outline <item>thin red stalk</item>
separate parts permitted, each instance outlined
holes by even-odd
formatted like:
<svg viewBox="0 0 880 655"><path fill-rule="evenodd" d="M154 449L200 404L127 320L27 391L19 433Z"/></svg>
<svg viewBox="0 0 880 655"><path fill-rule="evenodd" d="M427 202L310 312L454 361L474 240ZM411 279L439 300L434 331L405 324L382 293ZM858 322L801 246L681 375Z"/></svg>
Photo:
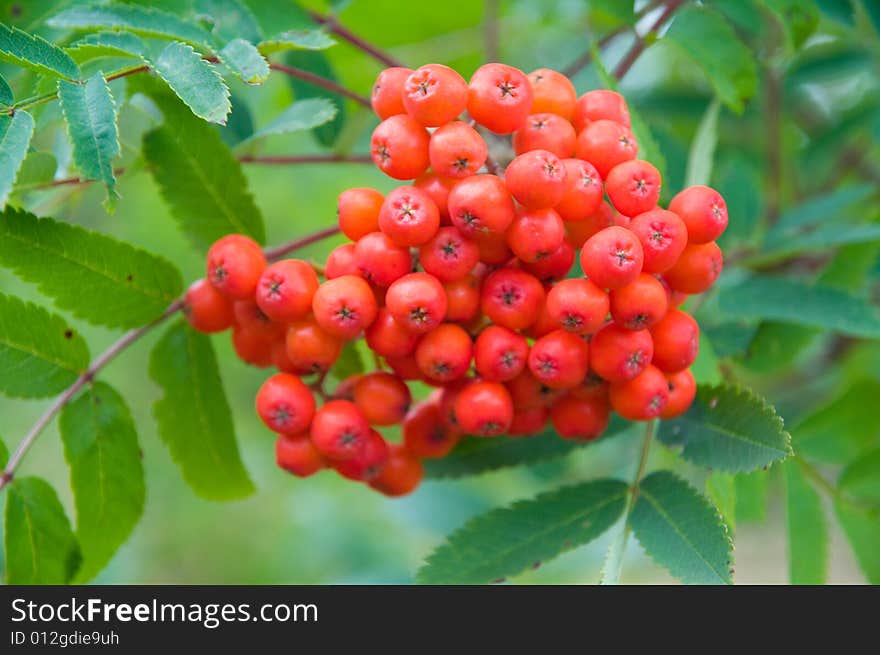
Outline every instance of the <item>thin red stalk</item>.
<svg viewBox="0 0 880 655"><path fill-rule="evenodd" d="M352 155L334 154L321 155L320 153L315 155L244 155L238 158L243 163L273 165L313 164L324 163L372 163L373 160L370 154L356 154Z"/></svg>
<svg viewBox="0 0 880 655"><path fill-rule="evenodd" d="M386 66L393 67L403 67L404 65L397 59L355 34L339 23L335 17L326 16L316 12L310 11L310 14L313 20L326 26L329 31L372 57Z"/></svg>
<svg viewBox="0 0 880 655"><path fill-rule="evenodd" d="M300 79L314 85L349 98L367 108L371 108L371 104L369 99L354 92L344 87L337 83L302 69L277 63L270 63L270 68L295 78Z"/></svg>
<svg viewBox="0 0 880 655"><path fill-rule="evenodd" d="M683 0L669 0L664 9L649 29L644 36L638 36L628 52L613 71L614 77L618 80L622 79L645 49L647 45L647 36L658 33L657 32L671 17L676 10L683 4Z"/></svg>

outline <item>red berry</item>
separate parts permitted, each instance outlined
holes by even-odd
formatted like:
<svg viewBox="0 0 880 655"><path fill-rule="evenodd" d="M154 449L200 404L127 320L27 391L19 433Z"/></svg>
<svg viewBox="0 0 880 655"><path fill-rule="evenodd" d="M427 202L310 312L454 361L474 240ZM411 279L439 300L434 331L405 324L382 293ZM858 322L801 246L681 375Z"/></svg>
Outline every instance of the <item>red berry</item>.
<svg viewBox="0 0 880 655"><path fill-rule="evenodd" d="M673 290L691 294L701 293L710 288L722 271L723 265L723 258L722 251L714 241L704 244L687 244L675 265L664 273L664 277Z"/></svg>
<svg viewBox="0 0 880 655"><path fill-rule="evenodd" d="M474 240L477 245L479 252L479 261L484 264L494 267L501 266L508 263L515 256L507 244L506 237L495 234L487 236L474 235Z"/></svg>
<svg viewBox="0 0 880 655"><path fill-rule="evenodd" d="M566 170L560 158L548 150L533 150L520 155L513 159L505 171L505 182L510 193L524 206L531 209L540 209L554 207L561 199L566 189Z"/></svg>
<svg viewBox="0 0 880 655"><path fill-rule="evenodd" d="M523 264L523 269L535 276L544 284L556 281L566 277L570 271L575 259L575 250L564 238L559 247L551 253L533 262Z"/></svg>
<svg viewBox="0 0 880 655"><path fill-rule="evenodd" d="M272 320L264 313L253 299L239 300L233 303L233 310L236 326L244 328L251 332L262 336L270 340L282 334L284 330L284 325Z"/></svg>
<svg viewBox="0 0 880 655"><path fill-rule="evenodd" d="M413 355L408 355L401 357L385 357L385 361L395 374L403 380L418 380L423 381L423 377Z"/></svg>
<svg viewBox="0 0 880 655"><path fill-rule="evenodd" d="M301 370L296 367L288 356L286 346L286 338L282 336L272 341L271 354L272 366L276 368L279 372L289 373L297 375L304 375L308 371Z"/></svg>
<svg viewBox="0 0 880 655"><path fill-rule="evenodd" d="M387 372L377 371L359 377L353 386L353 399L371 425L393 425L399 423L408 412L411 401L411 396L408 386L398 377Z"/></svg>
<svg viewBox="0 0 880 655"><path fill-rule="evenodd" d="M612 408L623 417L630 420L648 420L658 417L667 405L669 399L668 384L666 378L660 370L650 365L638 375L630 380L612 383L610 387L610 400Z"/></svg>
<svg viewBox="0 0 880 655"><path fill-rule="evenodd" d="M667 307L667 293L664 287L653 275L642 273L631 283L610 292L610 311L615 322L622 327L632 330L639 330L651 327L666 315Z"/></svg>
<svg viewBox="0 0 880 655"><path fill-rule="evenodd" d="M665 419L672 419L685 413L691 405L696 395L697 388L694 376L690 369L686 369L676 373L666 374L669 399L665 407L660 414L660 418Z"/></svg>
<svg viewBox="0 0 880 655"><path fill-rule="evenodd" d="M413 185L427 194L434 202L438 209L441 220L441 225L451 225L448 207L448 199L452 188L459 180L455 178L441 176L433 172L428 172L415 180Z"/></svg>
<svg viewBox="0 0 880 655"><path fill-rule="evenodd" d="M647 212L635 216L628 228L638 237L643 249L644 256L643 271L649 273L663 273L673 266L678 259L687 244L687 231L683 221L674 213L660 208L656 208Z"/></svg>
<svg viewBox="0 0 880 655"><path fill-rule="evenodd" d="M611 169L605 180L605 190L611 202L618 211L627 216L634 216L648 211L655 207L659 199L661 184L660 174L655 167L648 162L643 160L624 161Z"/></svg>
<svg viewBox="0 0 880 655"><path fill-rule="evenodd" d="M450 322L463 323L467 324L477 318L480 311L480 286L473 275L469 274L463 278L443 284L447 299L447 307L446 320Z"/></svg>
<svg viewBox="0 0 880 655"><path fill-rule="evenodd" d="M612 382L631 379L640 373L651 363L654 352L654 345L650 333L646 330L632 331L610 322L593 336L590 343L590 368L604 380Z"/></svg>
<svg viewBox="0 0 880 655"><path fill-rule="evenodd" d="M313 298L313 309L315 320L322 329L331 335L344 340L353 339L373 322L378 309L376 299L369 285L360 277L346 275L324 282L318 289Z"/></svg>
<svg viewBox="0 0 880 655"><path fill-rule="evenodd" d="M537 262L548 257L560 248L565 238L565 229L562 220L553 209L521 209L507 231L507 245L520 260L527 263Z"/></svg>
<svg viewBox="0 0 880 655"><path fill-rule="evenodd" d="M470 78L467 109L473 119L495 133L506 134L513 132L521 127L531 112L533 97L531 86L527 77L518 69L498 63L491 63L481 66Z"/></svg>
<svg viewBox="0 0 880 655"><path fill-rule="evenodd" d="M514 414L508 433L509 436L531 436L541 431L545 426L549 417L549 410L541 406L526 408L516 408Z"/></svg>
<svg viewBox="0 0 880 655"><path fill-rule="evenodd" d="M580 384L586 376L589 368L589 347L582 337L563 330L556 330L536 340L531 349L528 362L529 368L535 378L548 387L555 389L569 389Z"/></svg>
<svg viewBox="0 0 880 655"><path fill-rule="evenodd" d="M392 444L390 448L390 455L384 467L377 477L369 482L370 486L385 495L393 497L406 495L414 491L421 481L424 474L421 462L406 451L402 445Z"/></svg>
<svg viewBox="0 0 880 655"><path fill-rule="evenodd" d="M533 324L523 331L527 336L533 339L537 339L558 329L560 326L558 322L554 320L547 309L546 301L541 307L538 317Z"/></svg>
<svg viewBox="0 0 880 655"><path fill-rule="evenodd" d="M408 248L396 245L389 236L381 232L373 232L362 237L354 246L355 263L358 272L362 277L376 285L384 287L389 285L397 279L410 272L412 267L412 258Z"/></svg>
<svg viewBox="0 0 880 655"><path fill-rule="evenodd" d="M487 145L481 136L469 125L461 121L453 121L436 129L431 136L429 146L429 155L431 167L437 174L454 178L462 178L476 173L485 163L488 153Z"/></svg>
<svg viewBox="0 0 880 655"><path fill-rule="evenodd" d="M473 347L470 335L461 327L453 323L444 323L425 334L416 348L415 357L420 370L426 378L439 382L446 383L463 377L469 369L473 352Z"/></svg>
<svg viewBox="0 0 880 655"><path fill-rule="evenodd" d="M524 271L511 268L504 268L491 273L484 282L481 293L481 307L483 312L493 323L515 330L525 328L535 322L545 299L544 288L535 277Z"/></svg>
<svg viewBox="0 0 880 655"><path fill-rule="evenodd" d="M256 302L260 309L271 319L280 323L288 323L303 318L310 312L313 297L319 286L319 279L312 266L302 260L289 259L276 262L268 266L260 277L256 292Z"/></svg>
<svg viewBox="0 0 880 655"><path fill-rule="evenodd" d="M622 287L634 281L642 270L643 260L643 251L638 238L626 228L612 226L602 230L588 239L582 249L580 259L584 273L599 287L613 289Z"/></svg>
<svg viewBox="0 0 880 655"><path fill-rule="evenodd" d="M424 244L434 236L440 224L439 211L429 196L418 188L411 186L403 186L392 191L387 195L379 214L379 228L397 245L403 247L418 246Z"/></svg>
<svg viewBox="0 0 880 655"><path fill-rule="evenodd" d="M726 229L728 222L727 206L722 196L712 188L704 186L693 186L683 190L672 199L668 209L681 217L687 227L688 239L690 243L701 244L715 241Z"/></svg>
<svg viewBox="0 0 880 655"><path fill-rule="evenodd" d="M609 296L591 281L582 279L565 279L556 284L547 294L547 311L555 326L576 334L591 334L599 330L605 322L609 311Z"/></svg>
<svg viewBox="0 0 880 655"><path fill-rule="evenodd" d="M463 237L456 228L450 226L440 228L432 239L421 247L419 251L419 261L426 272L436 277L442 282L449 282L463 278L475 267L479 260L480 250L476 243Z"/></svg>
<svg viewBox="0 0 880 655"><path fill-rule="evenodd" d="M591 163L603 178L607 177L609 173L614 167L623 162L635 159L638 151L638 145L631 131L626 127L619 123L606 120L599 120L591 123L578 134L576 150L577 157Z"/></svg>
<svg viewBox="0 0 880 655"><path fill-rule="evenodd" d="M577 99L575 89L568 77L554 70L543 68L530 73L528 77L533 93L533 98L531 110L532 114L545 112L555 114L567 120L571 120L574 114Z"/></svg>
<svg viewBox="0 0 880 655"><path fill-rule="evenodd" d="M430 401L423 401L414 406L402 423L402 431L404 447L409 454L417 458L441 458L449 454L459 440L460 433L447 425L443 419L439 403Z"/></svg>
<svg viewBox="0 0 880 655"><path fill-rule="evenodd" d="M259 368L266 368L272 365L272 355L273 337L241 326L235 326L232 333L232 343L237 356L246 363Z"/></svg>
<svg viewBox="0 0 880 655"><path fill-rule="evenodd" d="M480 174L463 179L452 188L448 200L448 207L451 220L463 235L473 238L479 235L502 234L514 219L515 213L514 204L507 187L503 181L494 175Z"/></svg>
<svg viewBox="0 0 880 655"><path fill-rule="evenodd" d="M540 150L548 151L561 158L572 157L575 151L577 137L574 129L568 120L552 113L540 113L530 115L523 126L514 133L512 143L516 154L520 155L529 151Z"/></svg>
<svg viewBox="0 0 880 655"><path fill-rule="evenodd" d="M266 265L266 260L258 244L250 238L237 234L230 234L216 241L210 248L207 254L207 278L212 285L226 297L237 300L252 297L256 289L257 283Z"/></svg>
<svg viewBox="0 0 880 655"><path fill-rule="evenodd" d="M377 478L385 467L390 457L390 449L388 444L379 432L371 428L368 434L362 450L351 459L333 462L333 467L341 476L354 481L364 481L368 482Z"/></svg>
<svg viewBox="0 0 880 655"><path fill-rule="evenodd" d="M311 373L319 373L328 370L338 359L342 351L343 343L340 339L323 330L312 317L292 324L286 332L285 341L287 356L291 364L304 374Z"/></svg>
<svg viewBox="0 0 880 655"><path fill-rule="evenodd" d="M562 160L566 171L565 190L560 200L554 207L563 220L576 222L585 220L597 211L603 198L602 180L598 172L591 163L575 158L568 158Z"/></svg>
<svg viewBox="0 0 880 655"><path fill-rule="evenodd" d="M505 386L498 382L478 381L467 386L460 391L455 401L455 414L463 433L487 437L503 434L509 429L513 418L513 404L510 394Z"/></svg>
<svg viewBox="0 0 880 655"><path fill-rule="evenodd" d="M376 319L365 331L365 337L368 347L376 353L385 357L406 357L414 352L419 336L413 333L395 319L388 309L383 307L379 309Z"/></svg>
<svg viewBox="0 0 880 655"><path fill-rule="evenodd" d="M668 373L676 373L689 367L696 359L699 349L699 326L694 318L681 310L673 309L650 330L654 345L654 350L652 363L661 370Z"/></svg>
<svg viewBox="0 0 880 655"><path fill-rule="evenodd" d="M326 278L331 279L345 275L355 275L359 273L356 261L355 248L355 244L351 243L345 243L334 248L329 254L325 263L324 272Z"/></svg>
<svg viewBox="0 0 880 655"><path fill-rule="evenodd" d="M600 398L584 398L570 392L556 401L550 411L550 419L555 430L564 439L580 441L591 441L600 436L606 430L610 416L610 409L607 400Z"/></svg>
<svg viewBox="0 0 880 655"><path fill-rule="evenodd" d="M453 120L464 111L467 104L468 88L464 79L455 70L440 64L428 64L413 71L407 78L404 84L402 100L408 114L427 127L436 127Z"/></svg>
<svg viewBox="0 0 880 655"><path fill-rule="evenodd" d="M577 100L573 118L574 127L579 132L589 125L592 121L607 120L616 122L628 128L631 126L629 112L624 98L617 92L601 89L586 92Z"/></svg>
<svg viewBox="0 0 880 655"><path fill-rule="evenodd" d="M362 452L371 429L361 410L352 402L345 400L331 400L317 410L312 421L310 432L312 441L316 447L325 457L334 460L352 459Z"/></svg>
<svg viewBox="0 0 880 655"><path fill-rule="evenodd" d="M297 376L286 373L278 373L267 379L260 388L256 396L256 410L262 421L274 432L290 435L296 435L308 429L314 415L316 407L314 397L311 391Z"/></svg>
<svg viewBox="0 0 880 655"><path fill-rule="evenodd" d="M424 173L429 164L428 148L429 144L429 135L426 129L409 115L401 114L386 119L375 128L371 138L371 153L376 166L387 175L397 180L408 180L413 179Z"/></svg>
<svg viewBox="0 0 880 655"><path fill-rule="evenodd" d="M595 234L604 229L614 225L614 220L615 210L606 202L600 202L598 208L594 213L583 220L572 222L570 221L566 222L566 238L575 248L581 248L586 241Z"/></svg>
<svg viewBox="0 0 880 655"><path fill-rule="evenodd" d="M307 477L325 468L327 462L311 441L307 432L298 435L292 436L282 434L277 437L275 448L277 466L299 477Z"/></svg>
<svg viewBox="0 0 880 655"><path fill-rule="evenodd" d="M484 380L503 382L511 380L516 377L524 370L528 360L529 346L525 337L507 328L496 325L489 325L479 335L474 346L474 361L477 372Z"/></svg>
<svg viewBox="0 0 880 655"><path fill-rule="evenodd" d="M386 307L398 322L411 332L418 334L423 334L433 329L443 321L447 308L447 299L443 286L435 277L426 273L417 272L403 276L390 286L386 295Z"/></svg>
<svg viewBox="0 0 880 655"><path fill-rule="evenodd" d="M525 369L519 376L505 383L517 410L538 407L550 408L563 392L551 388L536 379L529 369Z"/></svg>
<svg viewBox="0 0 880 655"><path fill-rule="evenodd" d="M231 327L235 320L232 303L204 278L195 281L187 290L184 300L183 312L190 325L195 329L204 333L214 333L223 331Z"/></svg>
<svg viewBox="0 0 880 655"><path fill-rule="evenodd" d="M381 71L372 88L371 97L371 104L374 111L382 120L394 115L406 113L402 97L405 82L413 70L403 67L391 67Z"/></svg>
<svg viewBox="0 0 880 655"><path fill-rule="evenodd" d="M378 223L379 212L385 197L377 190L370 188L351 188L341 193L337 201L337 208L338 220L341 231L352 241L356 241L366 234L379 230Z"/></svg>

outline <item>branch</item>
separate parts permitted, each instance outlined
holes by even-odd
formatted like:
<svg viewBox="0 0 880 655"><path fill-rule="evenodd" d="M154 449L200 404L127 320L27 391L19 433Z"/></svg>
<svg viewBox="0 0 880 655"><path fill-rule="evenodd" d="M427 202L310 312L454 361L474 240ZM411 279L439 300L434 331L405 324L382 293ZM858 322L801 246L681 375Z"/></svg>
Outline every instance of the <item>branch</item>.
<svg viewBox="0 0 880 655"><path fill-rule="evenodd" d="M629 51L626 53L613 72L614 77L619 80L623 78L648 45L647 41L650 36L655 36L659 30L672 16L677 9L682 5L684 0L669 0L666 4L664 9L645 34L641 36L637 36Z"/></svg>
<svg viewBox="0 0 880 655"><path fill-rule="evenodd" d="M314 155L295 155L291 156L283 155L244 155L239 157L239 162L252 164L275 165L316 164L323 163L354 163L369 164L373 163L372 155L366 154L355 154L351 155L337 154L316 154Z"/></svg>
<svg viewBox="0 0 880 655"><path fill-rule="evenodd" d="M494 62L498 60L499 54L499 5L498 0L484 0L484 21L483 19L485 55L488 62Z"/></svg>
<svg viewBox="0 0 880 655"><path fill-rule="evenodd" d="M333 81L314 74L308 71L298 68L277 63L270 63L270 69L279 71L291 77L299 79L332 92L349 98L367 108L372 109L370 100L366 97L358 94L348 89Z"/></svg>
<svg viewBox="0 0 880 655"><path fill-rule="evenodd" d="M73 398L80 389L94 380L98 373L131 345L182 310L184 306L184 298L178 298L160 316L143 326L128 331L93 361L85 372L80 375L66 390L59 395L33 425L14 451L0 477L0 492L12 481L21 462L38 437L57 415ZM340 230L335 226L312 233L277 247L264 250L267 259L273 260L335 234Z"/></svg>
<svg viewBox="0 0 880 655"><path fill-rule="evenodd" d="M766 210L768 219L772 224L779 215L781 203L782 167L782 127L781 123L782 101L781 80L778 74L771 68L767 66L766 71L765 97L767 118L766 123L767 157L769 173L769 184L768 205Z"/></svg>
<svg viewBox="0 0 880 655"><path fill-rule="evenodd" d="M619 584L623 558L627 545L630 532L628 524L628 518L637 500L639 493L639 486L644 475L657 421L652 419L646 425L638 466L633 483L630 489L630 494L619 531L609 546L601 574L600 585L614 585Z"/></svg>
<svg viewBox="0 0 880 655"><path fill-rule="evenodd" d="M372 57L382 64L391 67L404 67L404 64L380 49L376 46L359 37L339 23L335 17L324 15L313 11L309 11L311 18L315 21L326 26L329 31Z"/></svg>

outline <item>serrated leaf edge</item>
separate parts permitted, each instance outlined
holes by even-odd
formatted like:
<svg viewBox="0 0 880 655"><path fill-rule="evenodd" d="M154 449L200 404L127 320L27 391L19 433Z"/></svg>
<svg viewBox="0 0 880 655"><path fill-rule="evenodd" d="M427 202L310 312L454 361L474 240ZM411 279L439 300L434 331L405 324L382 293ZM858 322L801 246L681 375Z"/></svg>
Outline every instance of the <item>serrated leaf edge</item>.
<svg viewBox="0 0 880 655"><path fill-rule="evenodd" d="M34 70L36 67L53 77L75 83L81 75L80 69L77 63L61 48L55 45L38 35L29 33L14 26L10 26L0 23L0 30L6 29L13 34L17 32L26 37L36 44L44 44L53 50L57 50L66 57L77 72L78 77L72 78L54 69L44 65L44 64L21 58L9 51L3 50L4 54L17 62L21 62L20 66Z"/></svg>
<svg viewBox="0 0 880 655"><path fill-rule="evenodd" d="M150 67L169 87L174 93L192 112L195 115L209 123L213 123L225 126L227 122L226 118L231 111L230 91L225 81L214 65L202 58L200 54L189 44L183 41L175 40L168 44L178 44L188 49L190 53L204 63L219 83L223 90L225 98L225 111L222 119L215 120L214 118L198 113L194 107L177 93L173 88L170 82L155 65L151 59L146 60Z"/></svg>

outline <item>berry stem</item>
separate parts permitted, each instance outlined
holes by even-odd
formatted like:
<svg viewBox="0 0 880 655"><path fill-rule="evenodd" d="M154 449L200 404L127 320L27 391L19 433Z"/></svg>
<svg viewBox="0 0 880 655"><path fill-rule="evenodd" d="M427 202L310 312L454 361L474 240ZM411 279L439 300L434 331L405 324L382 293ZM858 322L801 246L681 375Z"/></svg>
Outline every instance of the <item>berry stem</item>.
<svg viewBox="0 0 880 655"><path fill-rule="evenodd" d="M324 15L314 11L309 11L310 16L314 21L323 25L332 33L374 58L377 61L389 67L405 67L400 61L364 39L356 35L348 29L339 23L337 18L333 16Z"/></svg>
<svg viewBox="0 0 880 655"><path fill-rule="evenodd" d="M613 75L618 81L623 78L646 48L649 35L655 35L659 30L672 16L677 9L683 4L683 0L669 0L666 4L664 9L644 35L637 35L635 41L614 70Z"/></svg>
<svg viewBox="0 0 880 655"><path fill-rule="evenodd" d="M0 475L0 492L12 481L21 462L38 437L65 406L70 402L80 389L92 382L101 371L126 349L158 326L162 324L182 310L184 306L184 298L175 301L158 317L145 325L128 331L95 359L86 370L66 389L58 396L32 426L9 459L5 468ZM266 259L276 259L284 255L333 235L340 231L337 226L320 230L282 245L264 251Z"/></svg>
<svg viewBox="0 0 880 655"><path fill-rule="evenodd" d="M487 62L493 62L498 61L499 55L499 11L498 0L484 0L484 17L483 21L484 33L484 43L486 59Z"/></svg>
<svg viewBox="0 0 880 655"><path fill-rule="evenodd" d="M768 164L769 182L768 188L767 217L771 225L779 215L781 206L783 172L782 155L782 97L781 78L778 72L768 66L765 70L766 83L765 88L766 110L767 117L766 126L767 160Z"/></svg>
<svg viewBox="0 0 880 655"><path fill-rule="evenodd" d="M314 155L295 155L291 156L283 155L244 155L239 157L239 161L243 163L271 165L284 165L307 164L330 163L363 163L361 164L374 163L370 154L316 154Z"/></svg>
<svg viewBox="0 0 880 655"><path fill-rule="evenodd" d="M302 69L277 63L270 63L270 69L278 71L294 78L300 79L306 82L346 97L356 102L371 110L371 104L369 99L350 90L335 82Z"/></svg>
<svg viewBox="0 0 880 655"><path fill-rule="evenodd" d="M622 568L623 559L629 539L630 531L628 520L639 494L639 486L647 467L647 463L653 438L658 420L652 420L646 423L639 461L634 480L631 486L626 508L619 525L619 530L612 541L607 552L601 575L600 584L605 585L618 585Z"/></svg>

